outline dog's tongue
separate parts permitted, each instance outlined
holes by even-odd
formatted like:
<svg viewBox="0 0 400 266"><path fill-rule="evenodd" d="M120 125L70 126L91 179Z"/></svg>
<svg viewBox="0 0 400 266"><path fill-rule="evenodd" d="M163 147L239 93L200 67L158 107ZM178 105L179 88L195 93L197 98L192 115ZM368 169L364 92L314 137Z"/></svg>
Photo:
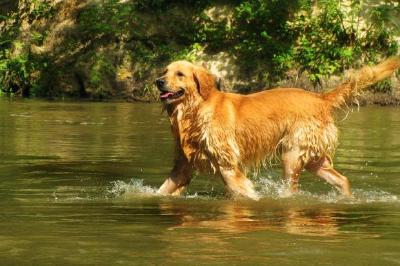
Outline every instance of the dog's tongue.
<svg viewBox="0 0 400 266"><path fill-rule="evenodd" d="M173 95L173 93L171 92L167 92L161 95L160 96L161 99L165 99Z"/></svg>

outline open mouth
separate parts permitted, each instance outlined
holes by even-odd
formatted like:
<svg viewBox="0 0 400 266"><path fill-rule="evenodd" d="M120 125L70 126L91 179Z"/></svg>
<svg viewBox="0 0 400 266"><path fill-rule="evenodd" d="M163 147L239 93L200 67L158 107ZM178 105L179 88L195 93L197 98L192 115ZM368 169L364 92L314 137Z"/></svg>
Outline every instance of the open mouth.
<svg viewBox="0 0 400 266"><path fill-rule="evenodd" d="M161 91L160 95L160 99L163 101L170 99L176 99L180 97L184 94L184 90L182 89L176 92L166 91Z"/></svg>

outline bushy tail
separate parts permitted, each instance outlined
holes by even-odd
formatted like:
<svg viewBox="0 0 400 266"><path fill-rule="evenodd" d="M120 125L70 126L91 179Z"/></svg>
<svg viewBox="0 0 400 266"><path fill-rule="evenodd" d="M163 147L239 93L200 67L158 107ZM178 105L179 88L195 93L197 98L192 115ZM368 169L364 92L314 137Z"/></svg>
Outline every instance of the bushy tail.
<svg viewBox="0 0 400 266"><path fill-rule="evenodd" d="M400 67L400 56L394 56L389 58L383 62L377 65L373 66L366 66L362 68L350 77L350 79L337 87L333 90L327 93L323 94L323 98L330 102L333 106L338 108L344 105L355 101L361 90L375 83L388 77L395 71Z"/></svg>

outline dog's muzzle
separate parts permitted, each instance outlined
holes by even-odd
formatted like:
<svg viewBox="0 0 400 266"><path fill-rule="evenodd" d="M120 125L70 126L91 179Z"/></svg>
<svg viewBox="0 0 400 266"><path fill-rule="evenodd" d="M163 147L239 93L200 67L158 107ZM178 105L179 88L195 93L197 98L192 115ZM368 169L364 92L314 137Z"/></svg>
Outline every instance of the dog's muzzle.
<svg viewBox="0 0 400 266"><path fill-rule="evenodd" d="M184 94L184 90L182 89L179 90L175 92L175 91L170 90L166 84L165 80L162 78L157 78L155 82L157 87L160 92L160 98L163 102L164 101L171 99L176 99L180 97Z"/></svg>

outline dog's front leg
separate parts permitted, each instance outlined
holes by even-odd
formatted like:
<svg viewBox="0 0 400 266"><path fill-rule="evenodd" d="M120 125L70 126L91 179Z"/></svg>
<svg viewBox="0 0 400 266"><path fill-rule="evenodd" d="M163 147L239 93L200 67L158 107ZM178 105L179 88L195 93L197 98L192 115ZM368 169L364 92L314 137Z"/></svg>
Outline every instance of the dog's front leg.
<svg viewBox="0 0 400 266"><path fill-rule="evenodd" d="M257 201L260 197L256 191L255 191L253 183L237 168L220 168L220 172L227 189L231 192L234 197L246 197Z"/></svg>
<svg viewBox="0 0 400 266"><path fill-rule="evenodd" d="M159 189L157 193L164 195L180 195L190 183L192 176L193 169L187 160L182 154L178 154L175 160L174 166L169 177L166 179Z"/></svg>

